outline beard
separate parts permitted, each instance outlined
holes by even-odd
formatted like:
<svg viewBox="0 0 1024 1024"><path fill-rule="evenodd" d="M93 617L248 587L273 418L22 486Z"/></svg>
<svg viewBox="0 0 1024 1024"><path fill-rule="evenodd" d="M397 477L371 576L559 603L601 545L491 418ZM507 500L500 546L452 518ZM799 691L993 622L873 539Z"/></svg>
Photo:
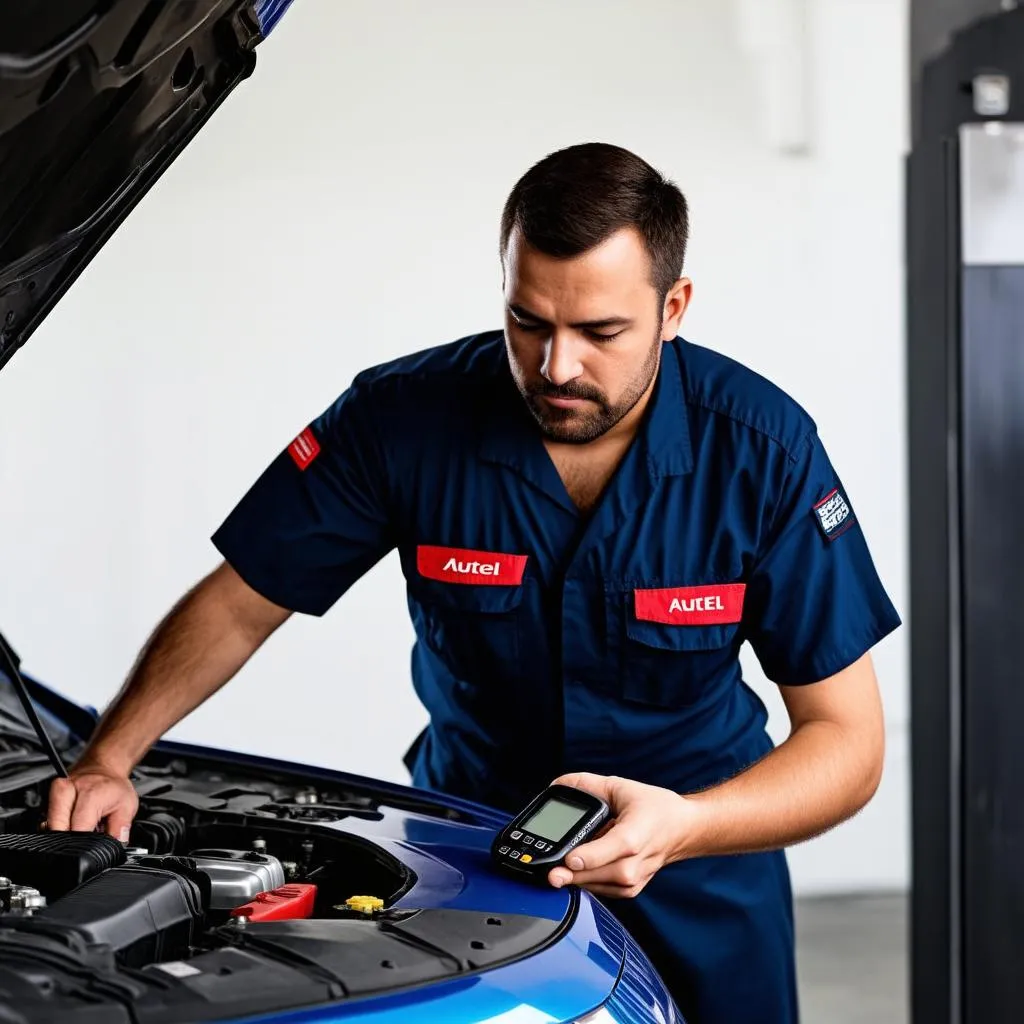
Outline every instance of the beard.
<svg viewBox="0 0 1024 1024"><path fill-rule="evenodd" d="M620 422L635 406L648 389L658 370L662 344L659 332L636 376L631 380L620 398L612 404L603 392L591 385L573 380L559 386L542 379L537 382L516 382L531 413L546 437L555 442L569 444L585 444L596 440ZM559 408L542 401L546 398L584 399L590 404L581 408Z"/></svg>

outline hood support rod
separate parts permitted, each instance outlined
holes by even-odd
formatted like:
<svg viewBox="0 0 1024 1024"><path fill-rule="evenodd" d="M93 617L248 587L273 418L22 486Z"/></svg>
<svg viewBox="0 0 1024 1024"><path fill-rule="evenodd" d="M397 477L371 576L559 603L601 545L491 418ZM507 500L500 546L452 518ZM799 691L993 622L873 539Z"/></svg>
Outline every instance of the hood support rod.
<svg viewBox="0 0 1024 1024"><path fill-rule="evenodd" d="M19 659L1 632L0 635L0 665L8 674L32 727L36 733L58 777L68 778L68 771L55 747L51 738L43 726L29 695L27 687L19 669Z"/></svg>

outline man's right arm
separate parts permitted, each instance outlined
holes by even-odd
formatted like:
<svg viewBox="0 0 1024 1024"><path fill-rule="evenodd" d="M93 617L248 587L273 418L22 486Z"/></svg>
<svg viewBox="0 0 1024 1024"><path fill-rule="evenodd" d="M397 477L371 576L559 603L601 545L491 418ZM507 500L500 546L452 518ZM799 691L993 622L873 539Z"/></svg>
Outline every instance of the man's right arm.
<svg viewBox="0 0 1024 1024"><path fill-rule="evenodd" d="M263 597L245 583L226 562L197 585L170 612L143 649L123 689L105 713L81 758L70 770L70 779L56 779L51 789L47 820L50 830L91 830L103 822L108 833L125 842L139 802L128 776L153 744L165 733L228 682L264 642L292 613Z"/></svg>
<svg viewBox="0 0 1024 1024"><path fill-rule="evenodd" d="M48 819L50 829L93 830L101 821L110 835L125 839L139 803L128 776L149 748L169 729L225 684L292 612L322 616L350 586L396 546L398 532L382 423L387 421L389 435L412 436L420 425L407 411L403 420L395 415L409 404L392 397L382 413L382 396L354 383L268 465L211 538L226 562L177 604L144 648L120 695L110 706L68 780L56 779L51 789Z"/></svg>

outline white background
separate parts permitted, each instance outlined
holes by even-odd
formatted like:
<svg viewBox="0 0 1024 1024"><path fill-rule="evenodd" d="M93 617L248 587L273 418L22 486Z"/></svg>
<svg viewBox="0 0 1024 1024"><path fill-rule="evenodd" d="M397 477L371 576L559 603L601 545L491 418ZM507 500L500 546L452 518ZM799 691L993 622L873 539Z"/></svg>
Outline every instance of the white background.
<svg viewBox="0 0 1024 1024"><path fill-rule="evenodd" d="M257 70L176 163L0 377L0 623L33 674L84 703L103 706L115 692L148 632L184 590L215 564L208 536L269 459L367 365L501 323L496 236L501 205L518 175L549 151L593 138L631 147L678 182L692 203L695 300L682 333L736 357L770 377L810 410L847 486L893 601L906 616L902 217L902 161L905 148L906 4L897 0L809 0L811 149L803 156L781 153L765 136L764 81L740 44L739 5L717 0L522 0L514 5L404 0L299 0L259 52ZM406 782L400 756L425 719L407 678L411 638L400 571L393 555L357 584L324 620L292 620L227 688L171 733L176 738L321 764ZM907 880L907 636L904 628L875 651L888 716L888 765L881 793L856 821L791 853L798 892L903 886ZM748 675L769 698L775 736L786 735L779 702L748 657Z"/></svg>

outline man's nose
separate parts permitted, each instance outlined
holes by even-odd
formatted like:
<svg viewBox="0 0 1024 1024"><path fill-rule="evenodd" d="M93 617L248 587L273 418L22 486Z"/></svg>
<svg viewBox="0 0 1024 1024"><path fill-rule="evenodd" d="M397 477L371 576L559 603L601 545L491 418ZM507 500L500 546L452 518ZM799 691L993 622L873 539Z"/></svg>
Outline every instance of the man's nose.
<svg viewBox="0 0 1024 1024"><path fill-rule="evenodd" d="M570 337L554 332L546 343L541 371L545 379L555 386L561 386L582 375L582 367L579 356L578 347Z"/></svg>

